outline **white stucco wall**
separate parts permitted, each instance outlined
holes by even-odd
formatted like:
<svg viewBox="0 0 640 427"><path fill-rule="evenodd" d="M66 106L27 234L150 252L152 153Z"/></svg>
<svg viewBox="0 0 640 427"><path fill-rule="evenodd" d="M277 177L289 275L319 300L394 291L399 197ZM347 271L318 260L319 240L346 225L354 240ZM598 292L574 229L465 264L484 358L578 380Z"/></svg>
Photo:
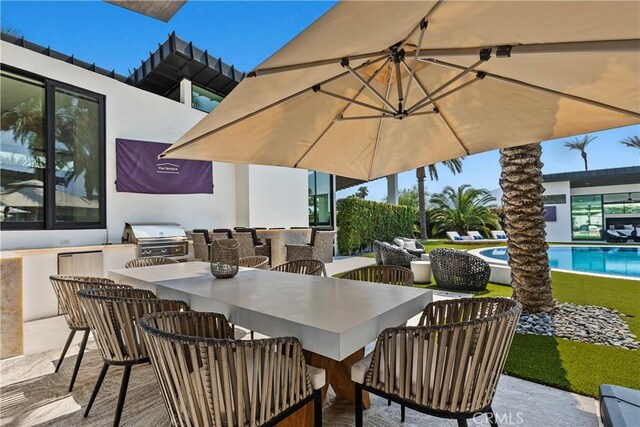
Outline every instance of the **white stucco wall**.
<svg viewBox="0 0 640 427"><path fill-rule="evenodd" d="M548 242L571 242L571 215L570 194L571 190L569 181L562 181L560 182L554 182L544 183L545 190L544 195L555 195L564 194L566 198L566 203L554 205L552 204L545 204L545 206L556 206L556 217L557 221L546 222L546 238Z"/></svg>
<svg viewBox="0 0 640 427"><path fill-rule="evenodd" d="M171 143L206 115L186 105L133 87L110 78L5 42L0 43L0 61L7 65L105 95L106 111L106 148L107 230L93 230L1 231L0 244L2 250L41 247L76 246L106 243L119 243L125 221L169 221L181 223L185 229L231 227L236 226L236 165L215 162L213 168L214 195L153 195L116 192L115 138L122 138ZM303 171L247 165L247 170L256 171L252 182L260 181L249 187L249 203L256 203L251 208L257 221L280 226L298 225L307 221L306 175ZM240 205L243 210L247 200L245 198ZM253 194L254 187L263 194ZM271 175L270 169L279 170Z"/></svg>

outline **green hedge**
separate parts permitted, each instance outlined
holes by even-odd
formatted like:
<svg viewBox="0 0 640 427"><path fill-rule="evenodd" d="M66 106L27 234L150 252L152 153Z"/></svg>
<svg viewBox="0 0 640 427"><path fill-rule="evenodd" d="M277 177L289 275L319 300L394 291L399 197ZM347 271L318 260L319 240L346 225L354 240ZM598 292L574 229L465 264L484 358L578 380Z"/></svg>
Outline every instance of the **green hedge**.
<svg viewBox="0 0 640 427"><path fill-rule="evenodd" d="M375 240L391 242L395 237L402 236L412 237L415 213L412 208L405 206L399 206L360 199L355 197L349 197L337 201L337 224L339 228L337 238L339 252L343 254L349 254L369 246Z"/></svg>

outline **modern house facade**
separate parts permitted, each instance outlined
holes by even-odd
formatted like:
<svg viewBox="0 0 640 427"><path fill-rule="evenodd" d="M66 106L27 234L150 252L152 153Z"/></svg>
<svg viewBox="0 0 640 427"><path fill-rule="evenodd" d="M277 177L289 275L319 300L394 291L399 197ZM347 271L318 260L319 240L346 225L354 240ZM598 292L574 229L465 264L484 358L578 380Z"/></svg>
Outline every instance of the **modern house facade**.
<svg viewBox="0 0 640 427"><path fill-rule="evenodd" d="M2 48L2 190L21 185L28 187L3 206L1 246L3 250L119 243L125 222L178 222L186 229L243 226L306 226L309 216L306 207L308 200L307 171L254 165L213 164L213 194L141 194L116 191L116 138L170 144L204 117L242 78L243 74L172 34L131 76L126 77L3 33ZM71 142L63 142L64 134L75 131L77 135L67 137ZM65 111L69 113L65 123L62 116ZM28 200L29 196L29 192L39 193Z"/></svg>
<svg viewBox="0 0 640 427"><path fill-rule="evenodd" d="M547 241L553 242L601 241L600 229L630 229L640 226L640 167L624 167L599 170L548 174L544 175Z"/></svg>

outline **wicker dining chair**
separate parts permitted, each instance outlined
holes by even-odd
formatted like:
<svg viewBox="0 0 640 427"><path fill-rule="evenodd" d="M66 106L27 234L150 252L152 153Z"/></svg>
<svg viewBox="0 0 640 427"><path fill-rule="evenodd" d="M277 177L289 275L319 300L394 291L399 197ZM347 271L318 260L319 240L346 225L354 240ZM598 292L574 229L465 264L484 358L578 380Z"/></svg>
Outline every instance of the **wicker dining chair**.
<svg viewBox="0 0 640 427"><path fill-rule="evenodd" d="M310 259L316 259L326 263L333 263L333 244L335 237L335 231L313 228L312 227L310 241L308 244L286 244L286 257L287 261Z"/></svg>
<svg viewBox="0 0 640 427"><path fill-rule="evenodd" d="M137 325L138 321L146 314L165 310L170 311L189 310L189 306L181 301L158 299L152 291L136 289L101 288L103 289L86 289L78 291L78 297L80 305L86 314L87 320L95 339L98 348L103 359L103 365L84 414L85 419L88 416L110 365L124 366L124 370L113 425L118 427L124 405L131 370L133 365L150 362L148 352Z"/></svg>
<svg viewBox="0 0 640 427"><path fill-rule="evenodd" d="M458 291L470 290L471 291L478 291L486 289L491 273L491 268L489 264L479 257L460 250L445 248L436 248L430 252L429 257L434 278L438 287Z"/></svg>
<svg viewBox="0 0 640 427"><path fill-rule="evenodd" d="M269 258L265 256L250 256L248 257L243 257L238 260L238 266L240 267L255 268L264 270L268 269L269 262Z"/></svg>
<svg viewBox="0 0 640 427"><path fill-rule="evenodd" d="M81 276L59 275L51 275L50 279L52 286L57 297L61 308L70 331L69 335L63 349L54 371L57 373L64 359L70 345L77 331L85 331L82 339L68 390L72 391L84 354L90 330L86 317L79 304L77 293L80 290L88 288L111 287L116 286L114 281L106 278ZM119 286L129 288L129 286L123 285L116 285Z"/></svg>
<svg viewBox="0 0 640 427"><path fill-rule="evenodd" d="M515 331L522 308L519 302L505 298L466 298L434 302L427 305L417 327L386 328L378 337L374 351L351 367L351 376L356 385L355 397L356 407L356 426L362 426L362 391L364 390L401 404L401 417L404 422L405 406L420 412L439 417L458 420L458 426L467 426L467 420L481 413L486 413L492 426L497 424L491 405L496 389Z"/></svg>
<svg viewBox="0 0 640 427"><path fill-rule="evenodd" d="M125 268L133 268L153 266L161 265L174 264L180 263L175 259L167 257L155 256L150 256L148 257L142 257L133 259L129 261L125 264Z"/></svg>
<svg viewBox="0 0 640 427"><path fill-rule="evenodd" d="M325 385L325 370L306 365L301 345L297 338L289 337L250 340L234 340L217 326L228 324L223 315L206 312L165 312L149 314L142 318L140 324L150 357L172 425L177 426L273 426L310 402L314 402L315 426L322 426L321 388Z"/></svg>
<svg viewBox="0 0 640 427"><path fill-rule="evenodd" d="M323 262L322 261L310 259L311 260L299 260L289 261L271 268L270 271L275 271L307 275L322 276L322 275L327 276L326 270Z"/></svg>
<svg viewBox="0 0 640 427"><path fill-rule="evenodd" d="M408 268L397 266L387 266L371 265L352 270L345 273L340 277L344 279L362 281L376 283L380 283L396 285L411 286L413 283L414 276L412 271Z"/></svg>

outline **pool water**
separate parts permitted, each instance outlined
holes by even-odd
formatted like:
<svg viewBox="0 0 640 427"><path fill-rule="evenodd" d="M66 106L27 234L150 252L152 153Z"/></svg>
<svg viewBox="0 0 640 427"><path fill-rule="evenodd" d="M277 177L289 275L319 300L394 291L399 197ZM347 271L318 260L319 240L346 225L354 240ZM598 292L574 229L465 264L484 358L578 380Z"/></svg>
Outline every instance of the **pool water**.
<svg viewBox="0 0 640 427"><path fill-rule="evenodd" d="M551 246L548 251L550 267L558 269L594 273L636 278L640 278L640 247L621 247L603 246L599 247L589 246ZM506 248L500 248L488 249L480 251L483 256L501 260L508 260Z"/></svg>

